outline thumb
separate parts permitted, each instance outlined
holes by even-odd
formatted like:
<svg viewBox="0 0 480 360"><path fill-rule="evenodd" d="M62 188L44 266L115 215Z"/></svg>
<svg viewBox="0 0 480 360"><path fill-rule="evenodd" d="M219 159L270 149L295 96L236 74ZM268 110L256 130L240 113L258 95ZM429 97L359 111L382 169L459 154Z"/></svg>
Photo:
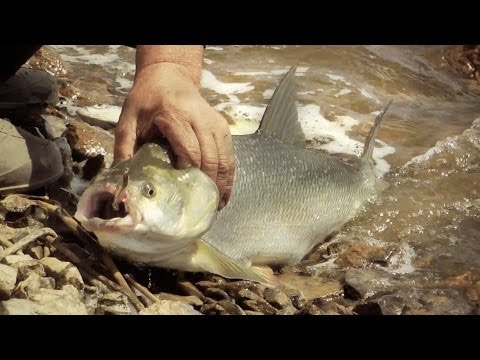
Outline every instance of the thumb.
<svg viewBox="0 0 480 360"><path fill-rule="evenodd" d="M137 121L136 117L130 109L130 108L125 106L121 113L119 120L116 126L114 134L115 138L114 149L114 161L123 160L132 157L135 151L135 147L137 138Z"/></svg>

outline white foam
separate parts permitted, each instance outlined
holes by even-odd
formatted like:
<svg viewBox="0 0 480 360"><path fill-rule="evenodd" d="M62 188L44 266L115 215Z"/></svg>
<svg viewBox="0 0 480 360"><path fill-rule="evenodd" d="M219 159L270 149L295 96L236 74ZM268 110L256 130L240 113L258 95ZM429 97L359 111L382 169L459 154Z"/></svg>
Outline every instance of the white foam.
<svg viewBox="0 0 480 360"><path fill-rule="evenodd" d="M334 81L344 81L344 82L346 81L344 77L340 75L330 74L332 73L326 73L325 75L330 79Z"/></svg>
<svg viewBox="0 0 480 360"><path fill-rule="evenodd" d="M206 58L203 59L204 63L207 63L205 64L210 65L214 63L214 61L210 59Z"/></svg>
<svg viewBox="0 0 480 360"><path fill-rule="evenodd" d="M396 274L406 274L411 273L415 271L412 261L415 256L415 252L413 248L407 243L402 243L400 250L400 254L396 254L391 257L390 262L389 269L391 273Z"/></svg>
<svg viewBox="0 0 480 360"><path fill-rule="evenodd" d="M223 94L229 96L230 100L235 102L239 102L239 98L232 94L237 94L249 92L255 88L250 82L246 83L226 83L222 82L215 77L212 72L203 69L202 73L201 86L204 88L214 91L219 94Z"/></svg>
<svg viewBox="0 0 480 360"><path fill-rule="evenodd" d="M362 88L357 89L359 90L361 95L367 98L369 98L373 100L377 103L380 103L379 99L377 97L370 93L366 90Z"/></svg>
<svg viewBox="0 0 480 360"><path fill-rule="evenodd" d="M224 49L221 47L211 46L207 46L206 49L207 50L219 51L223 51Z"/></svg>
<svg viewBox="0 0 480 360"><path fill-rule="evenodd" d="M219 104L214 107L217 111L221 112L229 116L233 120L233 124L230 124L230 130L233 135L245 135L254 133L258 128L262 117L266 107L264 106L259 106L245 105L233 102L231 103L223 103Z"/></svg>
<svg viewBox="0 0 480 360"><path fill-rule="evenodd" d="M274 76L282 75L286 74L290 69L288 66L281 69L277 69L269 71L241 71L233 72L232 74L236 76L267 76L276 75ZM297 67L295 75L300 76L304 76L305 74L309 69L309 67Z"/></svg>
<svg viewBox="0 0 480 360"><path fill-rule="evenodd" d="M77 62L75 63L81 62L86 64L103 65L111 65L115 61L120 59L117 54L108 53L106 54L90 54L71 56L73 55L62 54L62 60L69 62Z"/></svg>
<svg viewBox="0 0 480 360"><path fill-rule="evenodd" d="M262 94L265 99L270 99L272 96L274 92L274 89L269 89L265 90Z"/></svg>
<svg viewBox="0 0 480 360"><path fill-rule="evenodd" d="M359 156L363 151L363 143L348 137L347 132L360 122L349 116L335 116L335 122L329 121L322 116L318 105L311 104L298 108L299 120L306 137L310 139L321 139L328 138L333 140L325 144L321 145L320 148L330 153L341 153ZM378 176L382 176L391 169L387 161L382 158L395 152L394 148L377 139L376 144L380 144L381 148L376 146L373 152L373 157L376 163L375 168L375 172Z"/></svg>
<svg viewBox="0 0 480 360"><path fill-rule="evenodd" d="M338 97L350 94L351 92L352 94L352 91L348 89L344 89L340 90L337 94L334 94L334 97L338 98Z"/></svg>
<svg viewBox="0 0 480 360"><path fill-rule="evenodd" d="M116 90L120 92L128 92L131 88L133 84L133 81L129 79L122 77L118 77L117 76L116 81L120 86L116 87Z"/></svg>
<svg viewBox="0 0 480 360"><path fill-rule="evenodd" d="M273 72L259 71L243 71L241 72L233 72L232 74L236 76L265 76L273 74L271 73Z"/></svg>
<svg viewBox="0 0 480 360"><path fill-rule="evenodd" d="M76 196L80 197L86 189L90 183L90 182L83 179L78 175L74 175L71 181L70 186L72 191Z"/></svg>
<svg viewBox="0 0 480 360"><path fill-rule="evenodd" d="M305 91L301 92L297 92L298 95L311 95L315 94L315 91Z"/></svg>

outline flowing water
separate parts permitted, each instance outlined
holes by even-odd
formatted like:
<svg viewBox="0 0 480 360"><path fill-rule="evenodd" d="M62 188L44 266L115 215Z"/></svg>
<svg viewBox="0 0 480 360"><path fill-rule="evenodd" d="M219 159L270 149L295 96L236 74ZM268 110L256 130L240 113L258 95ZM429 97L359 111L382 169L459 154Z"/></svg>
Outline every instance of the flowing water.
<svg viewBox="0 0 480 360"><path fill-rule="evenodd" d="M360 295L366 301L373 299L380 304L384 313L477 313L480 294L480 121L480 97L470 83L448 72L442 55L445 48L441 46L233 46L208 46L205 52L202 91L208 101L228 118L233 134L243 134L255 131L267 103L283 74L293 65L297 65L298 108L302 126L311 146L317 147L350 161L361 152L364 139L376 115L389 101L393 102L379 132L374 157L377 162L377 172L390 182L391 187L371 203L332 240L326 256L324 247L303 270L320 277L340 279L338 273L351 279L351 283L368 282L368 275L375 274L372 284L384 278L384 286L372 285L371 291ZM86 100L70 100L68 108L71 113L79 106L101 103L121 106L134 77L134 49L121 46L54 46L68 67L67 80L90 97ZM353 268L361 269L364 273L352 272Z"/></svg>

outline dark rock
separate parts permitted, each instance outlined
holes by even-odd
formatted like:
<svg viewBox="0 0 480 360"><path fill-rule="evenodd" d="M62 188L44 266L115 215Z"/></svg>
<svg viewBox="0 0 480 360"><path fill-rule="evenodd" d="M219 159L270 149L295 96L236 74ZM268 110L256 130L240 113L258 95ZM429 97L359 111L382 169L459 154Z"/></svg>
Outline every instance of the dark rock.
<svg viewBox="0 0 480 360"><path fill-rule="evenodd" d="M361 315L382 315L382 311L380 305L377 303L372 302L368 302L368 303L359 304L355 306L353 310L356 314Z"/></svg>
<svg viewBox="0 0 480 360"><path fill-rule="evenodd" d="M207 288L205 291L205 295L213 299L218 300L230 300L230 296L223 290L218 288Z"/></svg>

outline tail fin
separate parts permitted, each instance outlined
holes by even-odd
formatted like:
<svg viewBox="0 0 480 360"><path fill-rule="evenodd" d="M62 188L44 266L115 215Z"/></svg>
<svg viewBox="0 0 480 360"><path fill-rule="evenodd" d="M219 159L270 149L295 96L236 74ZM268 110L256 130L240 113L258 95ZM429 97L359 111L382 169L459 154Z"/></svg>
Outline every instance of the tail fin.
<svg viewBox="0 0 480 360"><path fill-rule="evenodd" d="M372 155L373 155L374 145L376 136L381 123L385 114L392 102L391 100L384 109L376 118L374 124L371 129L365 141L363 154L362 154L361 158L363 161L367 160L370 164L373 160Z"/></svg>

